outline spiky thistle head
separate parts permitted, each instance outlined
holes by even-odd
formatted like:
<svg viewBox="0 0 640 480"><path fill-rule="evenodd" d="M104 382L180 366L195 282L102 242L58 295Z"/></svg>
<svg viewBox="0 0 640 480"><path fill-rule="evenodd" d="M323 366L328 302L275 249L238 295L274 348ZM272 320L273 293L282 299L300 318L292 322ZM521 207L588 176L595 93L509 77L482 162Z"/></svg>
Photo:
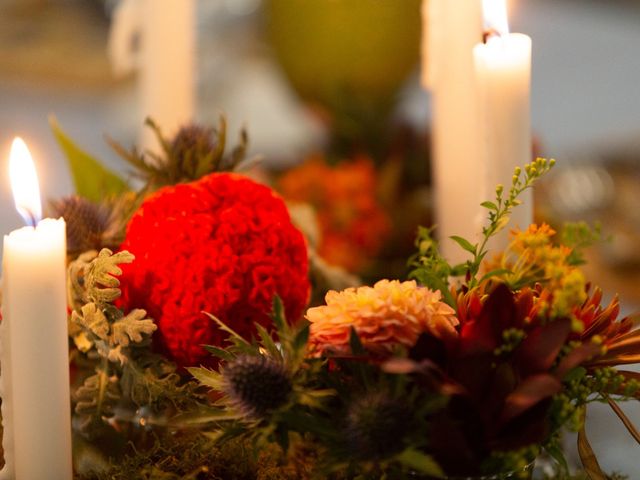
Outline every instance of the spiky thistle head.
<svg viewBox="0 0 640 480"><path fill-rule="evenodd" d="M404 446L403 440L411 430L412 426L411 410L404 400L393 397L385 392L372 392L356 398L348 408L345 425L345 437L347 444L347 448L360 458L368 460L382 459L399 452Z"/></svg>
<svg viewBox="0 0 640 480"><path fill-rule="evenodd" d="M222 389L229 399L234 407L247 417L260 419L287 403L291 395L292 389L292 383L288 372L283 364L263 355L242 355L227 363L222 370Z"/></svg>
<svg viewBox="0 0 640 480"><path fill-rule="evenodd" d="M74 195L51 201L50 206L52 216L63 217L66 223L67 241L67 250L74 255L89 250L100 250L104 248L116 249L122 241L129 209L126 205L133 204L133 199L122 198L109 200L99 203L95 203L81 196Z"/></svg>
<svg viewBox="0 0 640 480"><path fill-rule="evenodd" d="M189 124L180 128L177 133L170 142L170 150L172 155L181 163L189 163L215 155L218 142L214 128L202 126L197 124Z"/></svg>
<svg viewBox="0 0 640 480"><path fill-rule="evenodd" d="M145 123L153 132L161 148L160 152L148 151L128 150L113 140L108 141L117 154L136 168L136 175L145 182L145 192L150 193L164 186L191 182L213 172L233 171L244 159L248 144L248 137L245 129L241 130L239 142L231 152L225 153L227 141L227 126L225 117L221 116L217 127L207 127L196 124L185 125L172 137L167 137L153 120L148 118Z"/></svg>

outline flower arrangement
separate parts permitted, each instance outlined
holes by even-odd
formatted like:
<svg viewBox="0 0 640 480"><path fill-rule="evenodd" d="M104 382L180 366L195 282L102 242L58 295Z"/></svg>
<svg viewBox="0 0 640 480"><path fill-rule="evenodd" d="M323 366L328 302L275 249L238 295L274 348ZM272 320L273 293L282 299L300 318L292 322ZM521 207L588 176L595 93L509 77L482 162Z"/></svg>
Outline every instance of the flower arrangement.
<svg viewBox="0 0 640 480"><path fill-rule="evenodd" d="M640 331L632 317L619 318L619 299L603 304L601 290L591 287L580 269L583 248L599 236L583 224L569 226L559 235L545 224L514 232L506 250L489 254L490 240L505 227L521 193L554 165L542 158L516 172L509 190L498 187L495 200L485 202L489 220L476 244L455 236L470 260L453 266L441 257L429 229L420 227L408 279L381 279L373 285L327 292L324 304L303 311L309 292L305 241L290 221L284 203L269 188L225 169L241 165L246 136L230 155L225 155L223 120L217 130L192 128L166 140L156 128L163 150L156 166L148 166L142 154L113 145L144 175L145 183L141 191L129 191L112 172L102 172L110 185L109 198L98 204L91 192L53 204L67 219L70 235L90 236L91 242L69 242L76 249L94 248L86 253L69 252L69 317L73 348L74 466L79 479L269 479L530 478L534 459L543 454L555 459L555 478L573 478L562 451L562 429L578 430L578 446L587 479L609 479L599 467L584 430L585 410L592 401L608 402L637 441L640 435L615 402L640 398L640 374L614 368L640 361ZM100 165L77 148L56 126L56 132L68 155L84 164Z"/></svg>
<svg viewBox="0 0 640 480"><path fill-rule="evenodd" d="M578 431L579 451L589 478L605 478L585 437L584 422L586 405L594 401L608 402L637 440L639 435L614 400L640 398L640 375L612 368L640 361L640 331L629 316L618 320L619 306L616 298L607 306L601 305L602 295L598 289L592 294L579 268L580 248L596 235L581 224L567 231L565 245L553 244L555 233L547 224L513 232L510 246L486 263L488 241L503 228L521 193L554 164L540 158L521 171L517 170L508 194L499 186L495 202L485 202L490 217L479 244L455 238L471 257L467 263L451 266L440 256L428 230L421 229L410 281L382 280L373 286L327 293L325 305L307 310L306 322L292 329L283 321L281 304L275 303L274 316L280 347L266 334L256 343L229 330L231 347L210 349L222 362L219 372L197 367L189 372L220 395L204 417L219 438L242 437L251 439L257 447L275 442L285 450L310 447L317 452L315 469L330 478L405 478L414 474L427 478L457 478L488 475L492 478L529 478L532 461L544 451L556 459L560 478L570 475L559 441L563 427Z"/></svg>

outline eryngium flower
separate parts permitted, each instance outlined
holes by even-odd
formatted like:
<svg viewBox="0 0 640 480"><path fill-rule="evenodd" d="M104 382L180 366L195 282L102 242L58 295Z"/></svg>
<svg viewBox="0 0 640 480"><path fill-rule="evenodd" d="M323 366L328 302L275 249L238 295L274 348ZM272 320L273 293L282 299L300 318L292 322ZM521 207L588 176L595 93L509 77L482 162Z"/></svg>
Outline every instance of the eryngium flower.
<svg viewBox="0 0 640 480"><path fill-rule="evenodd" d="M362 459L369 460L381 459L399 452L404 448L403 438L410 432L412 424L411 410L404 400L389 397L386 393L373 392L357 398L350 406L347 413L345 431L345 437L348 449L356 456Z"/></svg>
<svg viewBox="0 0 640 480"><path fill-rule="evenodd" d="M58 217L63 217L66 223L67 243L68 251L76 253L92 250L99 250L104 247L115 249L121 240L122 222L118 220L122 212L116 208L118 206L107 203L94 203L80 196L68 196L50 203L53 216Z"/></svg>
<svg viewBox="0 0 640 480"><path fill-rule="evenodd" d="M181 128L172 140L170 146L171 154L175 156L177 161L181 164L192 162L196 163L201 159L208 156L214 157L217 145L214 140L215 134L214 129L205 127L195 124L190 124Z"/></svg>
<svg viewBox="0 0 640 480"><path fill-rule="evenodd" d="M247 417L256 418L264 418L272 411L284 405L289 399L292 389L292 385L288 373L282 364L264 356L257 356L243 355L226 364L222 370L223 384L223 389L234 407Z"/></svg>

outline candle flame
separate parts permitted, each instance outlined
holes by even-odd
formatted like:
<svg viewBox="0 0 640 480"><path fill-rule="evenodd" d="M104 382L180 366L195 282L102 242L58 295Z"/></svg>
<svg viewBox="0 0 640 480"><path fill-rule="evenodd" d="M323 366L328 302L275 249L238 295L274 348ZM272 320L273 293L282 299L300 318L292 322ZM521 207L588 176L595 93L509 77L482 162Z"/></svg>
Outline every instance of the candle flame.
<svg viewBox="0 0 640 480"><path fill-rule="evenodd" d="M28 225L35 226L42 217L42 211L38 179L34 164L30 153L24 141L17 136L12 143L9 165L9 173L16 209Z"/></svg>
<svg viewBox="0 0 640 480"><path fill-rule="evenodd" d="M509 30L507 8L507 0L483 0L483 12L484 16L485 30L491 34L496 34L500 36L505 36L509 34Z"/></svg>

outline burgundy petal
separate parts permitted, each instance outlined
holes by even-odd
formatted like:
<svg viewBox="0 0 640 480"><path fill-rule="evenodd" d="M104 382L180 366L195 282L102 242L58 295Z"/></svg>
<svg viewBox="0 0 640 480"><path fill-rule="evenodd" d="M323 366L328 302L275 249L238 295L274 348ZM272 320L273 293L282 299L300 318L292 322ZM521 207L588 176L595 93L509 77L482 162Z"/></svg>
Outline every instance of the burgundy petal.
<svg viewBox="0 0 640 480"><path fill-rule="evenodd" d="M517 356L520 367L523 373L528 374L548 371L555 361L571 330L571 321L567 318L562 318L553 321L543 326L536 328L529 333L517 350Z"/></svg>
<svg viewBox="0 0 640 480"><path fill-rule="evenodd" d="M550 397L562 389L562 384L558 379L548 374L540 374L529 377L518 386L514 392L507 397L501 418L501 423L504 423L516 417L546 398Z"/></svg>

